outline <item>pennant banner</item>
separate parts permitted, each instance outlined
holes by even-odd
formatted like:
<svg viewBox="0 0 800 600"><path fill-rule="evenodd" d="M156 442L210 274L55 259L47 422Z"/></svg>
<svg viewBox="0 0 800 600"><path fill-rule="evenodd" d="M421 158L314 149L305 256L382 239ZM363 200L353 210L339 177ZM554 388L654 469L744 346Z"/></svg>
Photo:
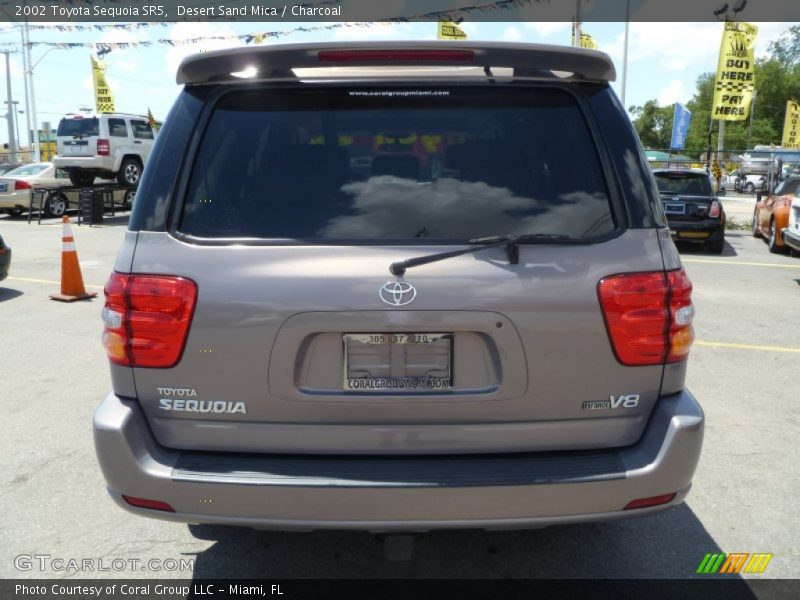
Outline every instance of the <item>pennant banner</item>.
<svg viewBox="0 0 800 600"><path fill-rule="evenodd" d="M790 99L787 103L785 120L784 124L782 140L782 146L788 148L800 148L800 103Z"/></svg>
<svg viewBox="0 0 800 600"><path fill-rule="evenodd" d="M597 44L593 37L586 33L581 32L580 41L580 47L595 50L597 49Z"/></svg>
<svg viewBox="0 0 800 600"><path fill-rule="evenodd" d="M754 60L754 44L758 27L742 22L726 21L722 39L716 76L712 109L712 118L716 120L737 121L746 120L749 114L750 105L755 87Z"/></svg>
<svg viewBox="0 0 800 600"><path fill-rule="evenodd" d="M96 109L98 113L111 113L115 112L115 106L111 90L107 83L105 76L105 64L101 61L91 57L91 62L93 77L95 98L96 102Z"/></svg>

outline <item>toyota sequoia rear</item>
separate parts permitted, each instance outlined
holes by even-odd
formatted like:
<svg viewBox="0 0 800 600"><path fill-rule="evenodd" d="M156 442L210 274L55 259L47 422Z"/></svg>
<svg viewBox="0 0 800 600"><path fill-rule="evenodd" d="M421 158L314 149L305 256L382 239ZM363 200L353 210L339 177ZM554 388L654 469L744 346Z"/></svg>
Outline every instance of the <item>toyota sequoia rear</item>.
<svg viewBox="0 0 800 600"><path fill-rule="evenodd" d="M144 516L194 523L238 524L277 529L347 528L378 531L470 527L524 527L648 514L680 503L689 490L703 441L703 411L683 385L693 333L692 287L673 244L652 174L624 110L609 87L615 71L606 54L582 49L505 43L379 43L269 46L204 53L183 60L177 81L185 86L158 136L106 294L104 343L110 361L113 389L95 412L96 451L112 497L125 509Z"/></svg>

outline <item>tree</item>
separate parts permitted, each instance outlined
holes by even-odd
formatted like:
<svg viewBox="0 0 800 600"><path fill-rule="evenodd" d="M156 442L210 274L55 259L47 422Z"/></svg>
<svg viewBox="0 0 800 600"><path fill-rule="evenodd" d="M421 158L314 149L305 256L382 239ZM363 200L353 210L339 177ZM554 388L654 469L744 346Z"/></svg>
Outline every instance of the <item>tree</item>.
<svg viewBox="0 0 800 600"><path fill-rule="evenodd" d="M789 67L793 65L797 65L800 60L800 26L793 26L783 33L777 40L770 42L768 49L771 56L785 66Z"/></svg>
<svg viewBox="0 0 800 600"><path fill-rule="evenodd" d="M668 149L670 145L674 111L672 106L659 108L657 100L649 100L642 106L630 106L629 111L634 117L633 124L643 144L649 148Z"/></svg>
<svg viewBox="0 0 800 600"><path fill-rule="evenodd" d="M800 26L793 26L783 33L780 38L770 43L767 57L757 60L755 66L756 92L752 125L748 121L727 121L725 125L725 150L741 152L756 144L780 144L787 99L800 100ZM689 155L698 156L705 152L709 145L709 127L713 97L715 73L705 73L698 77L695 93L686 106L693 113L687 134L684 153ZM656 100L650 100L640 107L633 107L629 109L634 118L634 125L645 147L665 149L669 147L671 134L673 107L659 107ZM718 122L713 122L711 145L716 150Z"/></svg>

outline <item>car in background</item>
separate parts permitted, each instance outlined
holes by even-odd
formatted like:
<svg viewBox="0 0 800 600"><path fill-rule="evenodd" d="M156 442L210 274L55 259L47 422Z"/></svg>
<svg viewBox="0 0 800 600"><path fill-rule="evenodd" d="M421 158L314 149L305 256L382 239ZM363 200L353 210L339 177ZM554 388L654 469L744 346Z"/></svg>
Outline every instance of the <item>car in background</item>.
<svg viewBox="0 0 800 600"><path fill-rule="evenodd" d="M56 167L65 169L74 186L91 186L96 177L115 180L121 185L133 186L138 184L143 170L153 146L155 136L147 117L120 113L105 113L98 115L70 114L61 119L56 133L57 153L53 160Z"/></svg>
<svg viewBox="0 0 800 600"><path fill-rule="evenodd" d="M718 197L714 194L711 179L706 172L687 169L657 169L654 173L665 214L673 237L676 241L706 244L709 252L717 254L721 253L724 246L725 224L726 216L721 202Z"/></svg>
<svg viewBox="0 0 800 600"><path fill-rule="evenodd" d="M13 216L17 216L29 208L31 196L34 189L46 187L61 187L70 185L70 180L65 172L56 168L51 162L42 162L23 165L0 176L0 210ZM52 193L47 196L43 209L46 215L52 217L60 217L68 210L68 199L64 193Z"/></svg>
<svg viewBox="0 0 800 600"><path fill-rule="evenodd" d="M768 249L773 253L784 252L786 248L783 235L783 231L788 227L790 213L793 201L800 188L800 177L791 177L780 183L773 193L759 199L755 206L752 224L752 232L754 237L762 236L767 239Z"/></svg>
<svg viewBox="0 0 800 600"><path fill-rule="evenodd" d="M0 165L0 175L4 174L19 167L25 163L4 163Z"/></svg>
<svg viewBox="0 0 800 600"><path fill-rule="evenodd" d="M718 191L719 194L725 194L732 191L736 191L736 184L737 180L741 177L741 171L736 170L729 173L723 174L720 180Z"/></svg>
<svg viewBox="0 0 800 600"><path fill-rule="evenodd" d="M788 224L786 228L781 231L783 240L785 245L790 248L791 252L794 254L800 253L800 195L796 194L792 200L789 213Z"/></svg>
<svg viewBox="0 0 800 600"><path fill-rule="evenodd" d="M748 193L763 192L767 190L768 184L766 175L756 174L740 174L736 180L734 186L736 192Z"/></svg>
<svg viewBox="0 0 800 600"><path fill-rule="evenodd" d="M11 248L6 245L1 235L0 238L0 281L4 280L8 275L9 268L11 259Z"/></svg>

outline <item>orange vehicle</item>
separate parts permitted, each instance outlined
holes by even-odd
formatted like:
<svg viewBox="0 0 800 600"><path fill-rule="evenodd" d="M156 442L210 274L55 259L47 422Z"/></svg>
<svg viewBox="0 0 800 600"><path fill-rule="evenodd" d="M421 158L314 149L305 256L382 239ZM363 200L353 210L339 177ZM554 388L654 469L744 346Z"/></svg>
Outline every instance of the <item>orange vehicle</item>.
<svg viewBox="0 0 800 600"><path fill-rule="evenodd" d="M752 232L754 237L762 236L766 238L770 252L775 253L785 252L786 248L781 231L788 226L789 216L793 197L800 191L800 177L790 177L780 183L773 193L760 199L756 204L752 224Z"/></svg>

